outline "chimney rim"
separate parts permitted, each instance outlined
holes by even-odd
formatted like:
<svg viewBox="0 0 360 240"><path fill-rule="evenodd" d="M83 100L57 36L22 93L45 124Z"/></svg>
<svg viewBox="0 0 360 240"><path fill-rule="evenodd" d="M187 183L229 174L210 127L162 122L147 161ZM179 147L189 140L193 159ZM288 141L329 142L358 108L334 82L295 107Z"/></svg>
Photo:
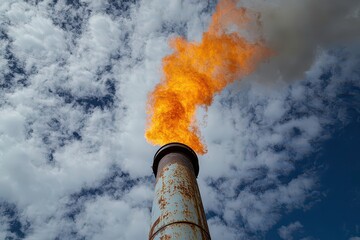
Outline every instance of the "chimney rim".
<svg viewBox="0 0 360 240"><path fill-rule="evenodd" d="M168 154L173 153L180 153L188 157L193 166L195 175L197 177L199 173L199 165L198 158L196 154L193 149L186 145L182 143L178 142L172 142L162 146L155 154L154 156L152 169L155 176L156 177L157 175L158 167L161 160L164 157Z"/></svg>

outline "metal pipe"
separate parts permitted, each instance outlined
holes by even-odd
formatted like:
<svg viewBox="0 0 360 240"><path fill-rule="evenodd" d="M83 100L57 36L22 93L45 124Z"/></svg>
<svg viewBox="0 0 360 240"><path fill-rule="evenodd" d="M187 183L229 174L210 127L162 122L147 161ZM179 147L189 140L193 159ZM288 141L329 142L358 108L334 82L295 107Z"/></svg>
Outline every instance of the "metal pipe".
<svg viewBox="0 0 360 240"><path fill-rule="evenodd" d="M152 209L152 213L151 228L149 234L149 240L167 240L171 239L196 240L211 240L202 202L196 179L199 172L199 168L198 159L194 151L189 147L180 143L170 143L160 148L154 156L153 171L156 178L155 193Z"/></svg>

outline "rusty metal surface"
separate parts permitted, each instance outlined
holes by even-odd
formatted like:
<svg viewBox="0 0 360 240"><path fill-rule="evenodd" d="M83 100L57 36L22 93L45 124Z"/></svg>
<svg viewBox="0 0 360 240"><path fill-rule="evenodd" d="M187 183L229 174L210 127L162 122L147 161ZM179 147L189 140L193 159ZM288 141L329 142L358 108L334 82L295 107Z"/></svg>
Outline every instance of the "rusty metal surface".
<svg viewBox="0 0 360 240"><path fill-rule="evenodd" d="M186 155L178 152L174 153L169 153L162 158L159 163L156 176L155 196L152 209L152 223L149 235L149 240L180 239L204 239L208 240L210 237L206 219L197 183L193 165Z"/></svg>
<svg viewBox="0 0 360 240"><path fill-rule="evenodd" d="M200 229L184 223L174 223L162 229L151 238L150 239L154 240L158 240L171 239L182 240L184 239L189 240L210 239L210 238L205 232Z"/></svg>

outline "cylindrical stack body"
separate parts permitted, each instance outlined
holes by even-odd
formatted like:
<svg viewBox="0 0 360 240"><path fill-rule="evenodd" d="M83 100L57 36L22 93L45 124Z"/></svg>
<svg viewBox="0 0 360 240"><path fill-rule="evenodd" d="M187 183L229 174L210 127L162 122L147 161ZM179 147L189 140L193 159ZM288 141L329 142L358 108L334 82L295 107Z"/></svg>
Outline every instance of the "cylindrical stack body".
<svg viewBox="0 0 360 240"><path fill-rule="evenodd" d="M172 143L164 146L155 154L153 168L156 177L155 196L152 208L152 218L151 227L149 235L149 240L166 240L170 239L195 240L209 240L210 238L208 227L196 179L199 169L197 156L192 149L185 145L178 143Z"/></svg>

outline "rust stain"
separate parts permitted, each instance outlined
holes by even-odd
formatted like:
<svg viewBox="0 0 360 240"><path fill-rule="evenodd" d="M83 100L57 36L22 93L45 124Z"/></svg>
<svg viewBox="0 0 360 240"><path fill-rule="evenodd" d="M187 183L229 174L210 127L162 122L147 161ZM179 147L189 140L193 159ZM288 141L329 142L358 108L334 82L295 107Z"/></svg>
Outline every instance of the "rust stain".
<svg viewBox="0 0 360 240"><path fill-rule="evenodd" d="M192 212L187 209L185 209L184 211L183 209L183 214L186 220L187 219L191 219L192 215Z"/></svg>
<svg viewBox="0 0 360 240"><path fill-rule="evenodd" d="M169 235L163 235L165 236L161 236L160 239L161 240L170 240L171 238L171 236Z"/></svg>
<svg viewBox="0 0 360 240"><path fill-rule="evenodd" d="M158 201L159 206L162 211L168 203L167 202L163 195L161 195Z"/></svg>
<svg viewBox="0 0 360 240"><path fill-rule="evenodd" d="M171 212L165 212L167 213L163 214L160 216L162 220L163 221L167 222L169 218L170 220L171 218L169 217L173 215L172 214Z"/></svg>
<svg viewBox="0 0 360 240"><path fill-rule="evenodd" d="M181 165L179 165L174 171L174 177L180 180L181 180L177 186L174 186L174 189L179 191L178 192L186 199L191 201L194 196L194 190L192 186L193 182L191 177L191 173L190 173L188 168Z"/></svg>
<svg viewBox="0 0 360 240"><path fill-rule="evenodd" d="M154 234L154 230L157 225L158 225L160 221L160 216L159 219L158 217L152 226L150 230L149 237L150 240L153 234Z"/></svg>

